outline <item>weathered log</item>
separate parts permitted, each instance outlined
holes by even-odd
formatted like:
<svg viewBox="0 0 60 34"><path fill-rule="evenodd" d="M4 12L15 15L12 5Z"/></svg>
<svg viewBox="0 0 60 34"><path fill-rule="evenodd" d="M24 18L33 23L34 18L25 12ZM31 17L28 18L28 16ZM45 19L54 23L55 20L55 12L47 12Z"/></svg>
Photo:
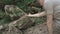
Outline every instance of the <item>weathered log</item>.
<svg viewBox="0 0 60 34"><path fill-rule="evenodd" d="M26 16L24 16L19 19L15 21L10 23L9 26L14 26L20 29L25 29L31 26L31 24L32 26L34 22L28 17Z"/></svg>

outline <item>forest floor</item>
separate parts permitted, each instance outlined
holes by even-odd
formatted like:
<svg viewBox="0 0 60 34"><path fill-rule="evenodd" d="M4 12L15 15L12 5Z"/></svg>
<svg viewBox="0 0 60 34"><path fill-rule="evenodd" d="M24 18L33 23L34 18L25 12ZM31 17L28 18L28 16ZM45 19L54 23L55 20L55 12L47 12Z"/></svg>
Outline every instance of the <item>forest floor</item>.
<svg viewBox="0 0 60 34"><path fill-rule="evenodd" d="M27 29L27 31L26 29L24 33L27 34L48 34L47 27L46 23L42 23L44 24L39 24Z"/></svg>

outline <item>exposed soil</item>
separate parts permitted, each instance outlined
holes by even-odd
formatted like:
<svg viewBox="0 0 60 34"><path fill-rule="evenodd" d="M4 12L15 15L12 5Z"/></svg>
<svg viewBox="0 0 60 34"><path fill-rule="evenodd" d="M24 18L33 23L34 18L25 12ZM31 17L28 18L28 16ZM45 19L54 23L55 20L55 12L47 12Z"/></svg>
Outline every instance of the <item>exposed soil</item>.
<svg viewBox="0 0 60 34"><path fill-rule="evenodd" d="M40 24L27 29L28 30L25 30L24 34L48 34L47 27L46 23L42 24Z"/></svg>

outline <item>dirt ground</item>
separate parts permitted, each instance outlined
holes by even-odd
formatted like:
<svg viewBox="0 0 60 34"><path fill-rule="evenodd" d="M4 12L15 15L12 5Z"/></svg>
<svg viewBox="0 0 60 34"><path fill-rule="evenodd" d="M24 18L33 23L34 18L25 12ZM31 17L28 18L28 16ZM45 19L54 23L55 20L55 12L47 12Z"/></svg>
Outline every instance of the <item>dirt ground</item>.
<svg viewBox="0 0 60 34"><path fill-rule="evenodd" d="M47 27L46 23L42 23L44 24L40 24L27 29L27 30L24 31L24 34L48 34Z"/></svg>

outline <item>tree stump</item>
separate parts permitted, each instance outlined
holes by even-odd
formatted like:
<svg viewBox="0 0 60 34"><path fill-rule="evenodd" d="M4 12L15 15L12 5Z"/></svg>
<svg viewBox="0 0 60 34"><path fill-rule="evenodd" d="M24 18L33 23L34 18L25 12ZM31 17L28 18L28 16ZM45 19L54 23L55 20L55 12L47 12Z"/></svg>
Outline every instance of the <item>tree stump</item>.
<svg viewBox="0 0 60 34"><path fill-rule="evenodd" d="M16 26L16 27L20 29L24 29L28 28L33 25L34 22L31 20L32 19L26 16L23 16L22 18L17 21Z"/></svg>

